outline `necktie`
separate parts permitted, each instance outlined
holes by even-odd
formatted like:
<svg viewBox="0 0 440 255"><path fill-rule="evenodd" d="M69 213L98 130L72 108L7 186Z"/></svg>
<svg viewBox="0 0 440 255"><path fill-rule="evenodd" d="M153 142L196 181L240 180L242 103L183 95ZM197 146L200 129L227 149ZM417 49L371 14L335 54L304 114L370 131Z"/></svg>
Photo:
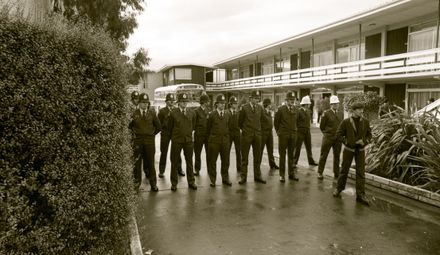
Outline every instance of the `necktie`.
<svg viewBox="0 0 440 255"><path fill-rule="evenodd" d="M220 114L221 117L223 117L223 111L221 111Z"/></svg>
<svg viewBox="0 0 440 255"><path fill-rule="evenodd" d="M142 111L142 115L145 119L146 116L146 112L144 111Z"/></svg>

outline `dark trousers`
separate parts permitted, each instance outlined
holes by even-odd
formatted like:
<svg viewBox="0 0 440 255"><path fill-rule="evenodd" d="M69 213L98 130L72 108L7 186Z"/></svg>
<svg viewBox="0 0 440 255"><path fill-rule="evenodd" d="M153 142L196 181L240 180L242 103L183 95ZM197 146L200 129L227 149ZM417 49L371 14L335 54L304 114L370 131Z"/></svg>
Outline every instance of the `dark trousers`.
<svg viewBox="0 0 440 255"><path fill-rule="evenodd" d="M142 173L141 166L143 161L144 167L149 170L145 172L147 178L149 179L150 185L152 187L156 186L156 173L154 164L155 162L155 145L154 136L146 138L135 138L134 142L135 164L133 172L135 187L139 189L140 183L141 185Z"/></svg>
<svg viewBox="0 0 440 255"><path fill-rule="evenodd" d="M171 145L171 182L173 186L176 186L178 182L178 175L179 167L181 167L181 163L180 156L182 149L185 157L186 165L186 173L188 184L194 184L195 180L193 170L192 154L193 154L193 142L182 143L178 143L172 142Z"/></svg>
<svg viewBox="0 0 440 255"><path fill-rule="evenodd" d="M262 157L264 149L266 146L268 158L269 160L269 164L270 168L275 168L276 166L275 160L273 154L273 135L272 131L268 132L264 132L262 135L261 155L261 159Z"/></svg>
<svg viewBox="0 0 440 255"><path fill-rule="evenodd" d="M306 149L308 161L309 165L310 164L314 163L314 161L311 148L312 148L311 141L311 136L310 129L299 129L297 133L297 137L295 151L295 155L294 160L295 164L297 164L300 156L302 144L304 143Z"/></svg>
<svg viewBox="0 0 440 255"><path fill-rule="evenodd" d="M342 146L341 142L336 139L336 134L334 138L332 138L324 136L322 140L321 151L318 168L318 173L322 174L324 170L326 161L330 150L332 147L333 151L333 170L335 177L339 176L339 172L340 172L339 168L340 158L341 146Z"/></svg>
<svg viewBox="0 0 440 255"><path fill-rule="evenodd" d="M260 168L261 160L261 137L262 136L253 134L253 135L242 134L241 139L241 149L242 157L241 170L241 174L240 174L242 179L245 180L247 179L248 165L248 159L250 147L252 146L253 153L254 173L254 179L260 179L261 177L261 172Z"/></svg>
<svg viewBox="0 0 440 255"><path fill-rule="evenodd" d="M161 152L159 166L159 172L163 174L165 171L166 167L167 157L169 145L171 141L171 136L167 135L161 134L160 145L160 150ZM181 162L178 166L178 171L181 171ZM181 160L180 155L179 157L179 163Z"/></svg>
<svg viewBox="0 0 440 255"><path fill-rule="evenodd" d="M195 136L194 139L194 147L195 163L194 167L196 172L200 172L201 168L201 153L203 146L205 147L206 161L207 163L208 161L208 141L207 136Z"/></svg>
<svg viewBox="0 0 440 255"><path fill-rule="evenodd" d="M209 153L208 167L208 171L211 182L211 183L215 183L216 181L217 170L216 169L218 155L220 154L221 162L221 171L222 181L229 181L229 175L228 173L230 156L229 151L230 146L229 143L229 139L228 137L227 141L220 143L209 143L208 147Z"/></svg>
<svg viewBox="0 0 440 255"><path fill-rule="evenodd" d="M232 147L232 144L234 144L236 157L236 164L237 172L240 173L241 171L241 162L242 164L241 157L241 143L240 134L233 134L235 135L230 135L230 140L229 155Z"/></svg>
<svg viewBox="0 0 440 255"><path fill-rule="evenodd" d="M351 152L348 148L344 148L343 153L342 167L341 172L338 179L337 188L339 192L345 189L346 182L347 180L348 174L353 158L355 159L356 167L356 192L357 196L361 196L365 194L365 151L357 149Z"/></svg>
<svg viewBox="0 0 440 255"><path fill-rule="evenodd" d="M287 135L279 135L279 156L280 156L279 160L280 176L283 177L285 176L286 164L286 154L287 152L288 164L288 172L289 176L293 176L295 175L294 171L296 166L294 160L294 150L296 142L296 134L291 134Z"/></svg>

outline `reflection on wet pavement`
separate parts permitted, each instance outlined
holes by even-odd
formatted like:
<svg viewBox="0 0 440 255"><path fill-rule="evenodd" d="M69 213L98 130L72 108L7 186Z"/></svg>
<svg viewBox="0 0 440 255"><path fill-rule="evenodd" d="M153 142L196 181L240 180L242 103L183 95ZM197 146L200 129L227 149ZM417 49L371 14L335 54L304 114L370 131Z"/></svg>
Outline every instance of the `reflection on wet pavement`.
<svg viewBox="0 0 440 255"><path fill-rule="evenodd" d="M262 170L268 181L267 185L254 183L252 175L248 176L248 184L242 185L237 184L237 176L233 172L235 159L231 159L230 173L233 187L226 187L219 184L214 188L210 187L205 169L197 179L199 189L195 191L187 189L186 178L180 178L177 192L171 192L168 178L158 180L161 191L157 193L150 193L147 188L139 194L137 216L138 226L144 251L150 249L154 250L154 254L400 254L440 254L440 209L422 205L394 195L367 189L367 193L373 202L369 208L355 202L355 190L350 182L342 194L342 198L333 198L331 192L335 184L332 178L326 178L322 181L317 180L315 171L300 167L298 174L300 181L282 183L278 181L277 171L269 171L267 164L262 164Z"/></svg>

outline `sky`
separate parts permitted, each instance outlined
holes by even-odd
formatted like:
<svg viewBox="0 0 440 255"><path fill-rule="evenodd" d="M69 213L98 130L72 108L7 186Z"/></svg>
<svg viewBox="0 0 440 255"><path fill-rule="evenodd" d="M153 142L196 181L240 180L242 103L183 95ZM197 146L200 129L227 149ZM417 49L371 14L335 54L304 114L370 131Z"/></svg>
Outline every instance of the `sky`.
<svg viewBox="0 0 440 255"><path fill-rule="evenodd" d="M145 9L137 18L138 26L128 40L128 46L126 52L129 56L142 47L148 50L149 56L152 60L148 68L157 71L165 65L170 65L190 63L210 66L221 61L275 42L356 14L378 6L392 0L146 0Z"/></svg>

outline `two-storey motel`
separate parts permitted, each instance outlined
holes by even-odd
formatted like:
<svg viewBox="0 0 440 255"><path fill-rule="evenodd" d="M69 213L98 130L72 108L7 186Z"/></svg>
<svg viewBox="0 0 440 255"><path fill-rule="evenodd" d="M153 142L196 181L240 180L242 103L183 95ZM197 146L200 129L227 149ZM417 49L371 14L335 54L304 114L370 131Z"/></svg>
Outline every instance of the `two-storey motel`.
<svg viewBox="0 0 440 255"><path fill-rule="evenodd" d="M282 104L286 90L298 91L300 97L310 94L315 102L323 96L334 94L339 96L342 101L346 94L377 91L381 96L385 96L393 103L410 110L414 107L420 108L424 106L429 98L440 99L440 59L439 36L440 0L396 0L336 22L315 29L227 59L214 64L217 68L226 70L226 78L224 82L206 83L208 94L224 93L228 96L233 95L245 97L253 90L260 90L265 98L271 98L276 105Z"/></svg>

